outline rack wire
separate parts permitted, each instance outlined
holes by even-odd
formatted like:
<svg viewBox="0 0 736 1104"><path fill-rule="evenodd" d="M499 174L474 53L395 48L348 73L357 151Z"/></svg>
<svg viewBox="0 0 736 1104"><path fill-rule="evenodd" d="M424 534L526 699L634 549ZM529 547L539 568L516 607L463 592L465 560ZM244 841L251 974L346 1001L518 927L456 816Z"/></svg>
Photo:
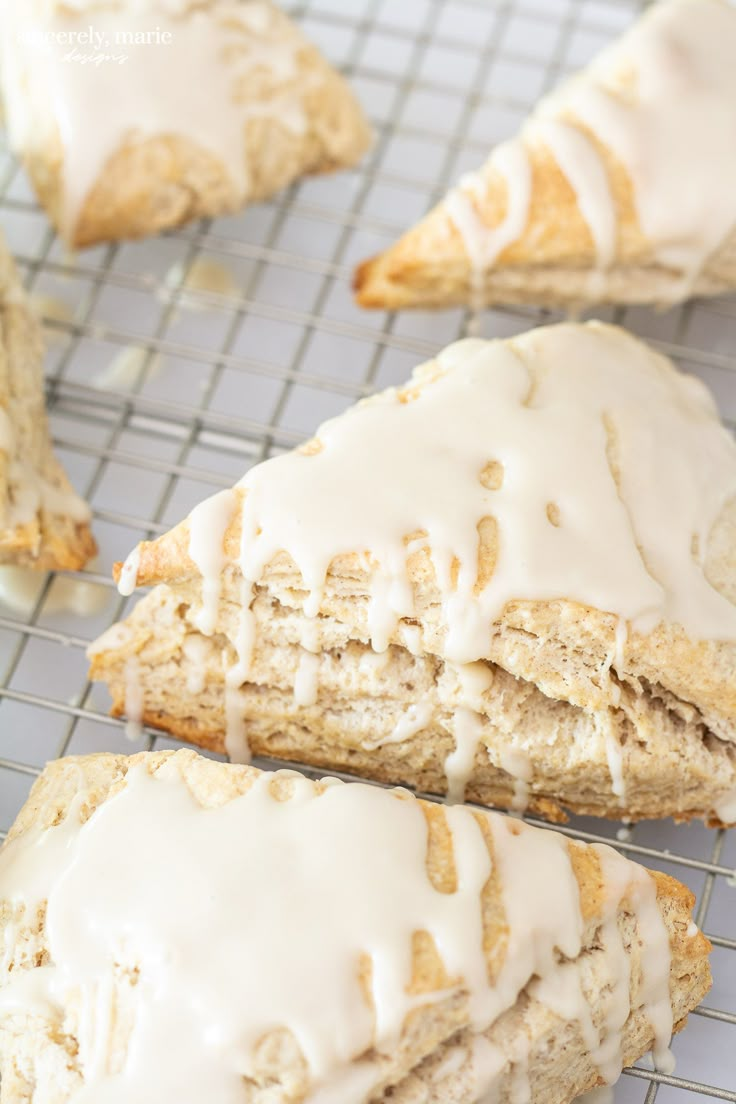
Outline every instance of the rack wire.
<svg viewBox="0 0 736 1104"><path fill-rule="evenodd" d="M348 75L373 121L377 140L362 166L352 172L301 182L273 200L234 217L200 223L148 242L95 248L73 258L64 252L11 156L0 152L0 220L42 314L48 339L47 392L55 444L75 483L93 505L100 565L72 577L81 585L70 598L68 582L51 574L40 578L19 609L0 598L0 829L7 831L45 760L66 754L178 746L175 741L149 730L132 746L120 722L108 717L106 691L87 682L86 645L129 608L110 583L110 566L139 540L163 532L215 487L229 486L248 466L305 438L315 426L371 390L404 380L415 363L464 332L464 312L362 313L352 303L349 286L352 264L387 245L429 206L459 173L481 162L492 143L511 135L534 100L623 29L642 6L637 0L292 0L284 5L332 61ZM616 1104L679 1104L708 1098L736 1103L736 834L655 822L630 828L578 818L565 831L583 840L612 842L626 854L684 880L698 895L697 921L714 944L714 989L674 1045L678 1066L675 1077L654 1072L644 1061L628 1071L615 1090ZM695 302L663 315L635 308L602 313L652 341L711 385L731 426L736 418L736 299ZM484 313L484 336L507 336L555 316L521 307ZM203 261L223 266L230 278L217 292L196 284ZM82 601L88 606L84 618L70 608Z"/></svg>

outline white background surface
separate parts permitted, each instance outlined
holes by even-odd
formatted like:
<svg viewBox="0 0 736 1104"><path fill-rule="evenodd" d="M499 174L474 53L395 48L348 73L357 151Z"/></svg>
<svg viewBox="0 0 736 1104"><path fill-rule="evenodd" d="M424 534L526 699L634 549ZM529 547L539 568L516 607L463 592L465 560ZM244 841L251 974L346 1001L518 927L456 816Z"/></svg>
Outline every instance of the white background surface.
<svg viewBox="0 0 736 1104"><path fill-rule="evenodd" d="M33 293L63 301L70 318L47 323L49 396L55 440L73 480L95 507L95 531L101 550L98 572L89 574L102 607L90 618L53 610L60 581L44 576L24 614L0 605L0 828L8 829L43 761L61 754L174 745L150 734L134 748L107 714L106 692L87 683L84 646L127 608L108 582L112 561L124 557L136 541L168 528L206 494L237 479L249 464L296 442L363 393L405 379L416 363L462 333L463 312L386 314L361 312L352 304L349 283L352 265L388 244L435 200L457 174L480 163L493 143L511 134L536 97L623 29L639 7L630 0L313 0L287 5L332 61L347 71L376 128L376 145L359 170L301 183L274 201L235 217L193 226L158 240L88 251L74 259L65 255L10 156L0 158L0 219ZM686 881L699 896L701 926L718 941L713 958L715 985L705 1004L717 1013L696 1015L675 1043L678 1077L726 1090L721 1099L736 1100L736 888L728 879L736 864L736 834L658 823L636 827L626 850ZM712 386L727 420L736 416L736 298L722 298L659 314L644 309L598 312L647 337ZM616 1091L616 1104L682 1104L705 1098L691 1090L624 1076ZM203 256L225 266L235 283L232 295L180 291L181 280L192 261ZM518 308L485 313L484 336L505 336L553 316ZM113 392L100 390L99 378L122 348L142 349L142 371ZM586 820L575 827L614 838L617 826Z"/></svg>

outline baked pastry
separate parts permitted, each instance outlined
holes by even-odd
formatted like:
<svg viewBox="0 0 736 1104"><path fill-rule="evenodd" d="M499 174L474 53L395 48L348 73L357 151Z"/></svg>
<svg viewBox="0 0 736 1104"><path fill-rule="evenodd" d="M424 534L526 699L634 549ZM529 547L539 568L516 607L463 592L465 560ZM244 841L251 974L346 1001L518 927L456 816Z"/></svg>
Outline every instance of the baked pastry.
<svg viewBox="0 0 736 1104"><path fill-rule="evenodd" d="M607 847L585 845L496 814L432 805L400 792L216 763L185 751L127 756L100 755L55 762L45 768L0 855L2 1102L62 1104L74 1100L178 1101L182 1104L333 1099L347 1103L473 1100L490 1092L499 1103L566 1104L580 1091L617 1078L623 1066L653 1047L658 1066L671 1070L670 1037L709 988L708 941L691 921L693 895L670 876L648 872Z"/></svg>
<svg viewBox="0 0 736 1104"><path fill-rule="evenodd" d="M60 233L72 247L153 234L198 217L222 215L266 197L305 174L353 165L369 145L369 127L346 82L270 0L156 0L142 5L133 0L6 0L0 5L2 40L1 82L9 140L27 168L40 199Z"/></svg>
<svg viewBox="0 0 736 1104"><path fill-rule="evenodd" d="M74 491L53 452L44 404L43 377L43 344L40 326L31 309L11 257L4 243L0 240L0 564L14 564L43 569L79 569L97 552L89 527L90 510Z"/></svg>
<svg viewBox="0 0 736 1104"><path fill-rule="evenodd" d="M576 308L593 302L670 304L695 295L719 294L736 286L736 148L730 137L736 128L736 10L724 0L662 0L649 9L625 36L598 56L589 67L542 100L516 138L497 147L479 170L462 178L433 211L385 252L359 267L355 281L358 303L369 308L437 307L464 304L477 308L494 303L533 303Z"/></svg>
<svg viewBox="0 0 736 1104"><path fill-rule="evenodd" d="M368 399L322 427L308 445L251 469L240 484L205 501L182 524L153 542L140 544L118 572L122 590L162 583L91 649L92 677L108 681L117 714L142 698L144 720L198 744L244 757L246 727L251 751L496 805L526 807L555 818L563 809L615 817L702 816L736 822L736 447L704 386L622 329L591 323L540 328L508 341L463 340L418 369L409 384Z"/></svg>

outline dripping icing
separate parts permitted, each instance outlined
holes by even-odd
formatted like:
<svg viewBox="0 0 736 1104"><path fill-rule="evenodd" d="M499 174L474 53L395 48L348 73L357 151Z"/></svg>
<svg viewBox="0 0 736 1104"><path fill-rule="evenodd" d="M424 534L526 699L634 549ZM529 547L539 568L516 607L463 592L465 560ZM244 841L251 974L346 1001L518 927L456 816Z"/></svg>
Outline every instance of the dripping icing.
<svg viewBox="0 0 736 1104"><path fill-rule="evenodd" d="M519 239L527 225L531 195L531 167L525 150L521 142L508 142L496 148L489 159L488 166L501 174L506 186L506 212L501 222L493 228L487 227L477 209L477 205L482 199L486 187L482 173L468 174L462 178L459 185L446 196L445 205L450 217L460 233L471 263L470 303L472 311L477 312L485 306L485 275L505 249Z"/></svg>
<svg viewBox="0 0 736 1104"><path fill-rule="evenodd" d="M679 622L693 639L736 639L736 609L712 587L691 554L691 533L708 533L726 502L736 493L736 450L702 384L676 372L639 342L615 328L591 324L538 329L511 344L470 340L452 345L414 375L420 385L411 402L392 389L354 407L317 431L322 447L316 454L289 453L254 467L244 476L240 565L244 579L239 674L246 670L254 632L249 595L278 551L287 551L305 582L310 616L318 613L328 571L335 557L370 548L375 568L370 604L382 647L395 616L413 616L404 534L422 529L442 590L446 658L465 665L488 655L490 625L511 601L568 598L618 617L611 662L622 663L627 622L645 632L661 621ZM500 542L494 572L484 588L477 592L478 523L488 513L496 518ZM490 454L502 457L506 475L500 488L488 492L478 479ZM620 441L618 482L613 479L607 453L609 423L614 424ZM562 496L567 524L550 526L545 507ZM446 565L460 563L453 586ZM648 449L652 436L660 442L656 455ZM651 477L641 478L643 454Z"/></svg>
<svg viewBox="0 0 736 1104"><path fill-rule="evenodd" d="M121 595L125 597L132 595L136 588L141 555L141 546L137 545L130 553L123 564L120 572L118 584L118 590Z"/></svg>
<svg viewBox="0 0 736 1104"><path fill-rule="evenodd" d="M294 684L294 704L298 707L311 707L317 702L318 692L318 677L321 660L319 655L305 649L302 649L299 659Z"/></svg>
<svg viewBox="0 0 736 1104"><path fill-rule="evenodd" d="M510 809L516 813L522 815L526 812L529 802L530 786L533 776L533 769L529 756L520 749L502 745L499 751L499 766L512 778L513 792ZM492 750L488 748L489 758Z"/></svg>
<svg viewBox="0 0 736 1104"><path fill-rule="evenodd" d="M216 627L222 584L222 572L227 562L224 545L226 532L236 510L238 498L234 490L224 490L206 499L195 508L189 516L189 539L188 554L202 576L202 606L192 617L192 623L205 635L212 635Z"/></svg>
<svg viewBox="0 0 736 1104"><path fill-rule="evenodd" d="M211 650L211 644L206 638L198 634L188 634L182 642L182 652L187 664L186 669L186 682L187 692L193 695L200 695L206 687L206 668L207 660Z"/></svg>
<svg viewBox="0 0 736 1104"><path fill-rule="evenodd" d="M460 706L455 710L452 733L455 743L453 750L447 755L444 765L446 780L447 799L453 803L464 802L467 786L472 778L477 752L482 743L483 721L479 714L465 706Z"/></svg>

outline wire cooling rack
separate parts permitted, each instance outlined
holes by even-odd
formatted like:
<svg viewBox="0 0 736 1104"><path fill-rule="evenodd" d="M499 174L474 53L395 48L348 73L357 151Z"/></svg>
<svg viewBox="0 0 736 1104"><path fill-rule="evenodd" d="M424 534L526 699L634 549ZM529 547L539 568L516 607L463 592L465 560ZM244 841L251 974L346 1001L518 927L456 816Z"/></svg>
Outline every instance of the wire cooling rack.
<svg viewBox="0 0 736 1104"><path fill-rule="evenodd" d="M48 340L48 400L56 445L76 485L93 505L100 566L74 577L43 576L23 594L0 603L0 829L7 830L45 760L67 754L177 746L150 731L132 746L121 723L108 717L106 691L88 684L85 646L128 608L110 583L110 566L139 540L163 532L213 489L230 485L248 466L301 440L324 418L335 414L367 392L405 379L416 362L463 333L464 313L361 313L352 303L349 283L353 264L380 249L427 209L457 174L481 163L491 144L510 135L538 96L627 26L641 5L632 0L312 0L285 5L332 61L347 73L374 123L377 142L359 170L300 183L275 199L235 217L202 223L148 242L96 248L73 258L64 252L11 156L0 154L0 221L44 319ZM655 822L632 829L578 818L569 831L580 839L613 841L622 851L687 882L698 895L697 920L713 941L714 988L675 1044L677 1076L657 1074L643 1062L620 1080L616 1104L680 1104L705 1098L736 1101L736 834ZM658 345L712 386L727 420L736 419L736 298L697 302L664 314L638 309L602 312ZM554 316L522 308L485 312L484 336L508 336Z"/></svg>

